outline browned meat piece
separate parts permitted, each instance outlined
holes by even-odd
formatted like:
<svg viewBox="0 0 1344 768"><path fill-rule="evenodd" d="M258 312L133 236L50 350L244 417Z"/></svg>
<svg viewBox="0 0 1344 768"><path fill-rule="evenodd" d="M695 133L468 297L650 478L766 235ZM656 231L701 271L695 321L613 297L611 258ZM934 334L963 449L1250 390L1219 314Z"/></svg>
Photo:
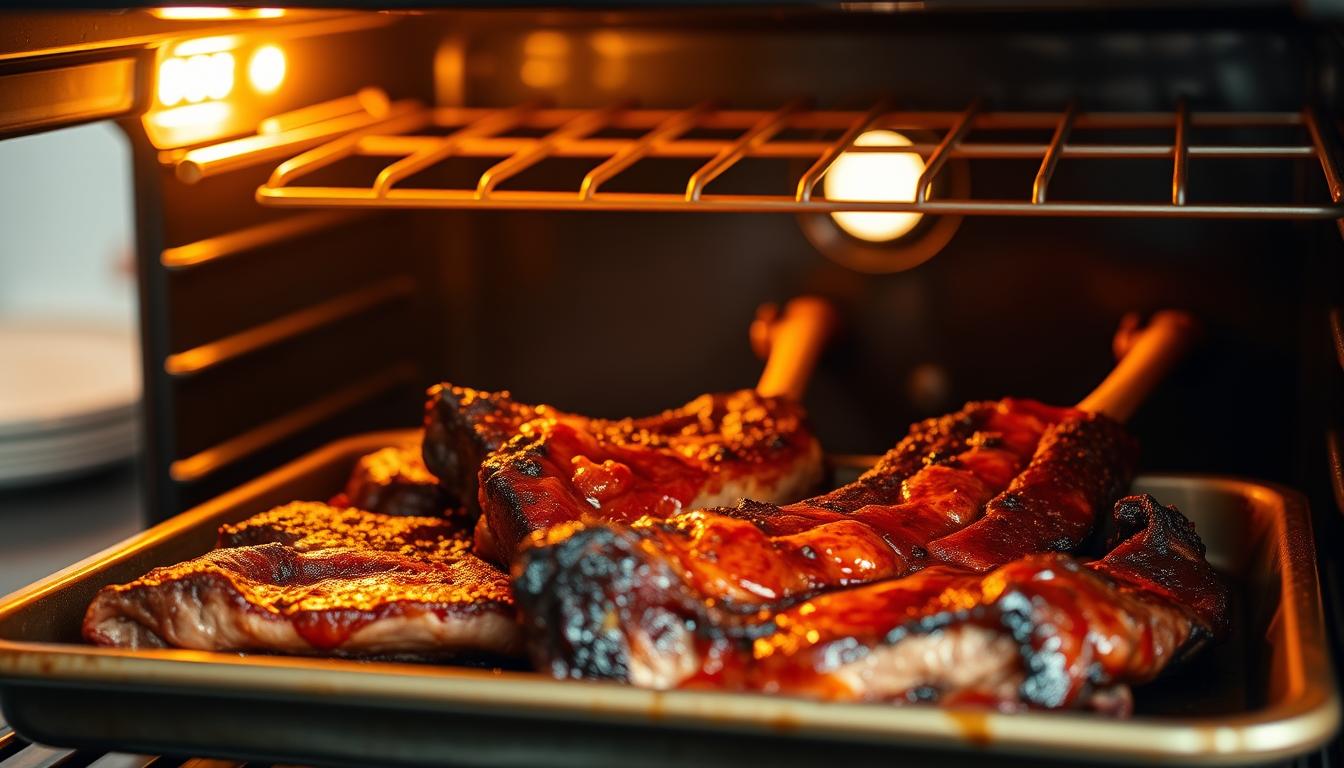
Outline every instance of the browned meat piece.
<svg viewBox="0 0 1344 768"><path fill-rule="evenodd" d="M133 648L173 647L217 651L252 651L351 656L384 655L428 657L450 656L460 652L510 654L518 650L511 593L502 573L469 556L445 565L369 549L325 549L311 553L274 543L216 550L187 563L156 569L129 584L109 586L99 592L86 613L83 636L94 644Z"/></svg>
<svg viewBox="0 0 1344 768"><path fill-rule="evenodd" d="M536 418L561 414L548 406L533 406L515 402L509 392L489 392L443 383L431 388L428 393L422 449L423 463L453 497L453 503L467 508L469 517L474 518L479 512L477 501L477 477L482 463L486 457L516 435L523 424Z"/></svg>
<svg viewBox="0 0 1344 768"><path fill-rule="evenodd" d="M624 633L624 664L610 668L619 677L648 687L709 686L845 699L979 704L997 707L1095 708L1124 715L1130 700L1127 686L1148 681L1227 631L1228 592L1204 557L1204 548L1192 526L1180 513L1147 497L1129 497L1115 506L1116 531L1110 553L1092 564L1058 553L1033 554L983 574L951 566L933 566L908 577L826 594L777 613L748 633L698 631L665 611L651 611L637 623L611 619ZM560 676L584 672L552 656L547 667ZM632 572L641 581L652 574Z"/></svg>
<svg viewBox="0 0 1344 768"><path fill-rule="evenodd" d="M338 508L319 502L293 502L237 523L220 526L218 547L238 547L278 542L303 553L332 548L365 549L395 553L429 562L450 563L471 556L469 538L453 522L440 517L414 517L383 515L352 508Z"/></svg>
<svg viewBox="0 0 1344 768"><path fill-rule="evenodd" d="M482 464L480 501L492 543L506 559L528 533L586 517L628 522L647 515L666 517L687 508L730 503L742 498L776 501L798 498L816 485L821 475L821 450L806 424L801 407L791 401L746 390L703 396L680 408L647 418L601 422L561 414L525 423L520 434Z"/></svg>
<svg viewBox="0 0 1344 768"><path fill-rule="evenodd" d="M353 470L343 493L332 502L337 506L350 506L382 514L412 516L458 516L454 494L449 493L423 464L420 447L396 446L382 449L360 458Z"/></svg>
<svg viewBox="0 0 1344 768"><path fill-rule="evenodd" d="M973 404L941 426L936 421L915 428L955 435L962 420L976 425L959 452L929 463L903 479L883 476L906 471L904 443L858 482L827 495L783 507L747 501L734 509L696 510L627 525L591 521L554 528L523 552L515 568L515 586L525 619L534 634L534 655L543 664L566 675L627 676L630 632L653 632L644 622L670 622L708 632L751 635L759 629L734 617L757 617L763 609L781 609L798 600L828 590L899 577L937 563L929 554L930 544L973 525L984 509L1013 509L1040 524L1003 532L1010 540L989 542L1005 550L1072 549L1087 537L1095 517L1128 482L1134 447L1118 424L1103 417L1016 399L990 404ZM986 545L979 558L992 560L996 551ZM1029 457L1027 470L1013 479ZM1056 485L1041 481L1058 476Z"/></svg>

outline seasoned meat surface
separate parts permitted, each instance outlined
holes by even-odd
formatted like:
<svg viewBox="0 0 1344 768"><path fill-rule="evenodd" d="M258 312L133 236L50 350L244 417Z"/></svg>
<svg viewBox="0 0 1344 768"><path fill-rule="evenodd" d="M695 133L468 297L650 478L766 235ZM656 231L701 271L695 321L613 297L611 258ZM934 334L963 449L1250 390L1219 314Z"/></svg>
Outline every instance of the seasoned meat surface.
<svg viewBox="0 0 1344 768"><path fill-rule="evenodd" d="M86 614L82 633L92 643L130 648L172 647L218 651L260 651L299 654L355 656L380 655L441 657L463 652L515 653L518 640L510 591L505 575L471 556L444 564L371 549L324 549L306 552L278 543L216 550L192 561L157 569L128 584L109 586L98 593Z"/></svg>
<svg viewBox="0 0 1344 768"><path fill-rule="evenodd" d="M701 626L679 620L664 606L648 607L637 617L610 600L604 642L621 646L621 652L607 655L603 675L652 687L709 686L843 699L984 704L997 707L1094 708L1122 715L1129 704L1128 685L1145 682L1226 632L1228 592L1204 557L1204 547L1184 516L1149 497L1128 497L1115 506L1116 533L1105 558L1089 563L1064 553L1035 553L984 573L953 565L934 565L909 576L824 594L766 617L722 617L717 625ZM600 670L561 642L564 653L540 653L542 663L557 676L591 676ZM541 634L539 625L530 622L534 651L578 630L571 624ZM627 568L622 591L636 590L656 573ZM532 616L532 595L524 590L523 613ZM726 631L732 622L752 628L747 632Z"/></svg>
<svg viewBox="0 0 1344 768"><path fill-rule="evenodd" d="M587 562L631 558L663 587L639 593L710 624L723 611L751 613L826 590L902 576L939 561L929 552L938 541L974 525L985 509L1014 509L1043 518L1042 524L1008 532L1015 548L1031 551L1076 548L1090 532L1094 515L1119 494L1129 479L1134 449L1120 426L1106 418L1018 399L976 404L938 422L925 423L855 483L825 495L784 506L748 501L733 508L699 509L639 520L629 525L588 523L560 528L538 538L519 566L527 605L536 590L538 601L564 601L568 592L546 591L545 583L570 579L569 568L583 573L572 586L577 594L589 590ZM919 466L907 459L910 441L935 440L943 449L924 454ZM1065 475L1058 488L1038 481L1053 474ZM981 558L992 559L995 553L985 546ZM583 565L570 562L580 552Z"/></svg>
<svg viewBox="0 0 1344 768"><path fill-rule="evenodd" d="M429 562L449 563L471 557L469 535L452 522L441 517L414 517L377 514L354 508L339 508L319 502L293 502L236 523L221 525L217 545L222 548L280 543L302 552L333 548L363 549L390 552Z"/></svg>
<svg viewBox="0 0 1344 768"><path fill-rule="evenodd" d="M630 522L646 515L666 517L686 508L735 502L743 497L775 502L799 498L817 485L821 474L821 449L806 424L802 407L783 398L763 397L750 389L723 394L705 395L680 408L648 418L602 421L557 414L523 424L518 435L482 463L480 501L493 544L506 558L526 535L562 523L588 517Z"/></svg>
<svg viewBox="0 0 1344 768"><path fill-rule="evenodd" d="M476 528L477 551L500 563L508 562L523 536L557 522L590 516L629 521L648 514L665 515L685 507L730 503L742 497L781 502L804 496L821 478L821 450L806 423L801 406L784 398L763 396L751 390L704 395L683 406L647 417L610 420L584 417L547 406L517 403L508 392L486 392L442 383L429 391L422 453L426 467L469 506L468 515L481 511L485 519Z"/></svg>
<svg viewBox="0 0 1344 768"><path fill-rule="evenodd" d="M926 423L856 483L826 495L785 506L746 502L733 509L693 510L662 519L648 518L627 525L590 521L559 526L535 536L514 567L516 590L538 663L563 676L630 677L632 653L650 658L654 649L679 647L642 639L696 633L751 639L769 631L768 617L807 597L842 588L898 578L946 564L958 572L1002 565L1015 558L1001 553L1073 550L1086 541L1102 511L1129 482L1135 447L1118 424L1104 417L1015 399L988 404L972 404L940 425ZM934 553L938 542L976 528L985 509L1004 515L1016 513L1029 523L1019 528L992 526L1002 539L987 538L963 560L944 560ZM941 435L949 450L927 455L923 465L898 483L881 476L914 468L902 459L922 430ZM684 663L676 650L652 668Z"/></svg>
<svg viewBox="0 0 1344 768"><path fill-rule="evenodd" d="M456 499L424 465L420 448L415 446L391 446L361 457L357 462L342 494L332 502L338 506L348 506L383 514L411 516L439 516L457 517Z"/></svg>

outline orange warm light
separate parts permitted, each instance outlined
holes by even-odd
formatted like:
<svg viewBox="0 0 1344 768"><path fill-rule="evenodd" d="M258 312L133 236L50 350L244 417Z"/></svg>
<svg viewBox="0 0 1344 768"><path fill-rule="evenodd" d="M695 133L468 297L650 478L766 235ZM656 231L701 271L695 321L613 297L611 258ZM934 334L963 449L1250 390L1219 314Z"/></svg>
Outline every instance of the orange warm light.
<svg viewBox="0 0 1344 768"><path fill-rule="evenodd" d="M824 177L825 197L830 200L892 202L914 202L917 182L924 169L924 163L919 154L909 151L855 152L842 154ZM856 238L871 242L891 241L909 233L920 221L922 214L914 212L837 212L830 214L840 228ZM853 144L857 146L910 147L912 142L905 136L890 130L873 130L862 133Z"/></svg>
<svg viewBox="0 0 1344 768"><path fill-rule="evenodd" d="M235 58L228 51L208 54L203 53L185 57L171 57L164 60L159 67L157 90L158 99L163 106L172 107L183 102L195 104L208 100L222 100L232 92L235 78Z"/></svg>
<svg viewBox="0 0 1344 768"><path fill-rule="evenodd" d="M248 74L250 83L255 90L262 93L271 93L277 90L284 81L287 70L287 61L284 53L278 46L269 45L258 48L252 55L248 67Z"/></svg>
<svg viewBox="0 0 1344 768"><path fill-rule="evenodd" d="M170 7L151 9L150 13L157 18L168 20L223 20L279 18L285 15L285 9L273 8L247 9L239 8L198 6Z"/></svg>

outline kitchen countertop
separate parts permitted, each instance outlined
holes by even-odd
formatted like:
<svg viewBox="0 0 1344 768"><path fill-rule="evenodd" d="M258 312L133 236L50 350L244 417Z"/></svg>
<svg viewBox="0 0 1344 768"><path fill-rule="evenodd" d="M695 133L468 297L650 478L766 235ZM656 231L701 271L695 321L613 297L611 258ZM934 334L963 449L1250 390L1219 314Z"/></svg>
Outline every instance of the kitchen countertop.
<svg viewBox="0 0 1344 768"><path fill-rule="evenodd" d="M0 596L5 595L106 548L143 529L143 505L134 464L126 462L77 478L29 488L0 490Z"/></svg>

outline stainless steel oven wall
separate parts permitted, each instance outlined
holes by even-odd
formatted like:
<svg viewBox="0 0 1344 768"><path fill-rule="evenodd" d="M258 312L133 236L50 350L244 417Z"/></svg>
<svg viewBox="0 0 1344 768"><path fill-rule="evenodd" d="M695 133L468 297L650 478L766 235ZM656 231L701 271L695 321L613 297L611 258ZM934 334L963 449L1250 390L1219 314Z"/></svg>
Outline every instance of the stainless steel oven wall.
<svg viewBox="0 0 1344 768"><path fill-rule="evenodd" d="M418 223L403 217L364 217L328 212L278 212L258 206L252 194L272 168L255 165L188 185L181 182L150 143L137 116L122 123L134 141L148 424L147 466L151 519L161 519L223 492L303 451L354 430L414 422L427 373L420 367L418 328L424 325L422 275L431 253ZM411 23L350 32L287 39L289 110L351 93L375 84L400 97L430 98L432 36Z"/></svg>

